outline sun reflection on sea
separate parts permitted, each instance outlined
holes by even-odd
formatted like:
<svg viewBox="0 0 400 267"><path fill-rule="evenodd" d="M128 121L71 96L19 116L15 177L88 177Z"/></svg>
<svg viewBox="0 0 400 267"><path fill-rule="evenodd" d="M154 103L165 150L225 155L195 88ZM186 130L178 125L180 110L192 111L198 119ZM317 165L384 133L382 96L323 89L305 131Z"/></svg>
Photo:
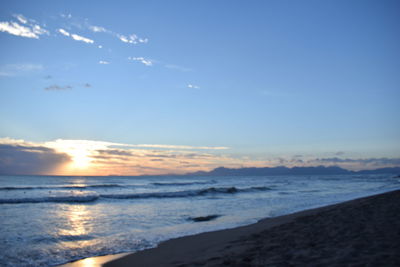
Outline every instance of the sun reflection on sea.
<svg viewBox="0 0 400 267"><path fill-rule="evenodd" d="M71 241L76 241L82 245L89 245L92 241L91 242L92 237L89 235L93 232L93 227L91 222L94 216L90 210L86 205L65 205L61 211L59 215L66 219L65 224L59 228L58 235L59 237L63 238L66 242ZM80 243L84 241L84 244ZM76 243L74 242L68 242L71 243Z"/></svg>

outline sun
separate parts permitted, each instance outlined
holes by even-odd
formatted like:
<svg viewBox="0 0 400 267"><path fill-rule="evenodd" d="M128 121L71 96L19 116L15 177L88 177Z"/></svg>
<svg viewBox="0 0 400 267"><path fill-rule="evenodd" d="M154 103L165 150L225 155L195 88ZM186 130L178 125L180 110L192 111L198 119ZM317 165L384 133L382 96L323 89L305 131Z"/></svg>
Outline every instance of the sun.
<svg viewBox="0 0 400 267"><path fill-rule="evenodd" d="M87 171L91 168L92 156L94 151L100 147L96 143L84 140L65 140L59 139L49 143L49 146L53 148L59 152L67 154L69 156L70 160L69 164L66 167L68 171Z"/></svg>
<svg viewBox="0 0 400 267"><path fill-rule="evenodd" d="M91 160L90 155L90 151L84 148L80 148L78 147L66 152L70 155L72 162L72 167L76 169L85 169L89 167Z"/></svg>

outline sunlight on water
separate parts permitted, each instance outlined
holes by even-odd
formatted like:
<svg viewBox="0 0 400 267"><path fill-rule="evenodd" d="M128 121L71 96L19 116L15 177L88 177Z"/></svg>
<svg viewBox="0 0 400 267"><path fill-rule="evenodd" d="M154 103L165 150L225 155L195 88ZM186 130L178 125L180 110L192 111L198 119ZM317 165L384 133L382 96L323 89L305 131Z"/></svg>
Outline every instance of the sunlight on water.
<svg viewBox="0 0 400 267"><path fill-rule="evenodd" d="M60 228L58 234L60 236L75 238L83 238L91 233L93 229L92 225L90 222L93 218L94 214L91 213L88 206L82 205L64 205L65 209L61 210L59 215L61 218L65 218L67 221L65 227L67 228Z"/></svg>
<svg viewBox="0 0 400 267"><path fill-rule="evenodd" d="M80 266L85 267L92 267L99 266L99 264L95 259L91 258L86 258L88 259L85 259L80 262Z"/></svg>

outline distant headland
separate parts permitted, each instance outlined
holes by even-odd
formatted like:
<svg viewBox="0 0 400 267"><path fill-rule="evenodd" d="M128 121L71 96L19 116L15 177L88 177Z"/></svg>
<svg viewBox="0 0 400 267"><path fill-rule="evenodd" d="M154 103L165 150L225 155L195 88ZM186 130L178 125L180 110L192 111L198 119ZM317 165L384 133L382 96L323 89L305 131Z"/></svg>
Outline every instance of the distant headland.
<svg viewBox="0 0 400 267"><path fill-rule="evenodd" d="M276 167L257 167L235 168L231 168L219 167L207 172L208 171L200 171L189 173L184 175L197 176L260 176L283 175L334 175L367 174L385 174L389 173L398 174L400 173L400 167L378 168L380 169L354 171L348 170L337 166L333 166L325 167L327 166L304 167L291 167L280 166Z"/></svg>

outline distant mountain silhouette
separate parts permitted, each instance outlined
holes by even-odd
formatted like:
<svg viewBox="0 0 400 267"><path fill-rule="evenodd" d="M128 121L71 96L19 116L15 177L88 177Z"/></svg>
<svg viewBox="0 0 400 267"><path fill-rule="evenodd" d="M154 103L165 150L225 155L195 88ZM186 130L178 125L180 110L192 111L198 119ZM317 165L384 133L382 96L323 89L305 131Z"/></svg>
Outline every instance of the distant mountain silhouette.
<svg viewBox="0 0 400 267"><path fill-rule="evenodd" d="M327 167L323 166L309 167L293 167L291 168L283 166L279 166L277 167L265 167L259 168L255 167L241 168L235 169L231 168L219 167L215 169L208 172L202 171L191 173L185 175L198 176L257 176L280 175L327 175L350 174L380 174L387 173L400 174L400 167L384 168L372 170L350 171L337 166L333 166Z"/></svg>

